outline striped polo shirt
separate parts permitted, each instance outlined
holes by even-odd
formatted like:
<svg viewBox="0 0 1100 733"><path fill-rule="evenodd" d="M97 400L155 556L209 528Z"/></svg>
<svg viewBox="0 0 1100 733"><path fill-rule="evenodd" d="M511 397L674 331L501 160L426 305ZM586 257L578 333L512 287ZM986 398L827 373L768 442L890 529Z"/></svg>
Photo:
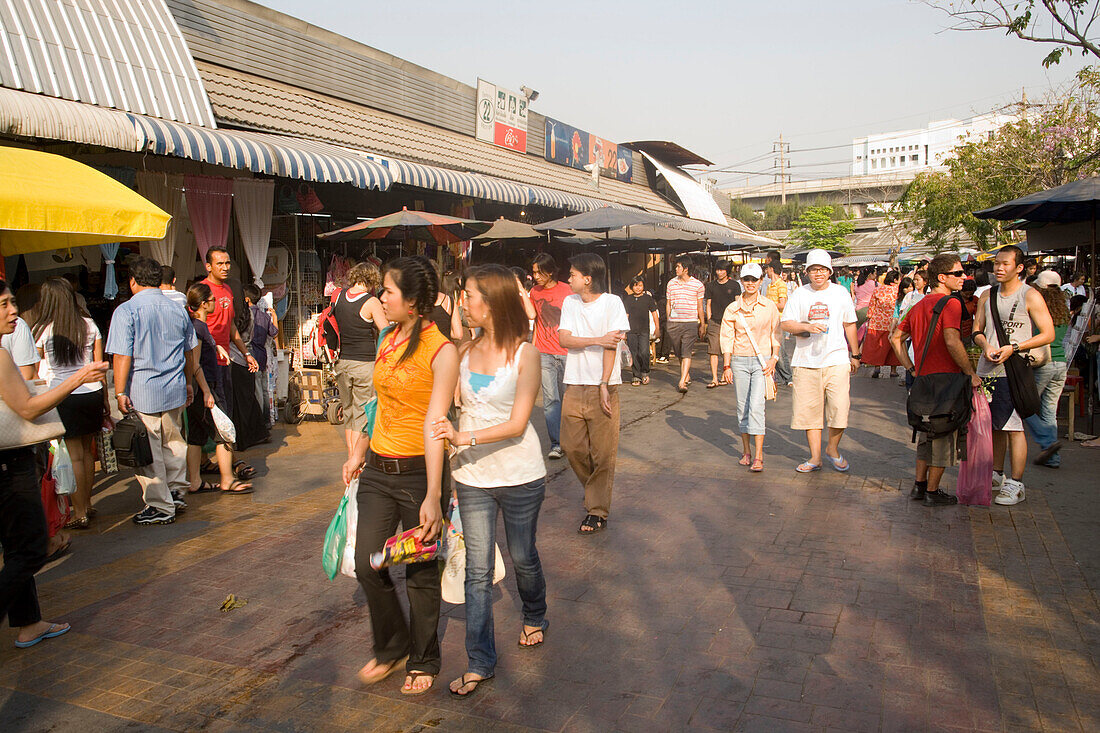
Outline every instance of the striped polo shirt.
<svg viewBox="0 0 1100 733"><path fill-rule="evenodd" d="M670 308L669 322L699 322L699 301L703 300L705 295L705 287L702 282L693 277L689 277L686 281L674 276L667 284L666 293Z"/></svg>
<svg viewBox="0 0 1100 733"><path fill-rule="evenodd" d="M157 288L147 288L137 293L114 310L104 351L111 354L133 357L127 391L137 411L147 414L154 414L182 407L186 402L185 360L187 352L195 347L198 341L188 315L179 305L168 298Z"/></svg>

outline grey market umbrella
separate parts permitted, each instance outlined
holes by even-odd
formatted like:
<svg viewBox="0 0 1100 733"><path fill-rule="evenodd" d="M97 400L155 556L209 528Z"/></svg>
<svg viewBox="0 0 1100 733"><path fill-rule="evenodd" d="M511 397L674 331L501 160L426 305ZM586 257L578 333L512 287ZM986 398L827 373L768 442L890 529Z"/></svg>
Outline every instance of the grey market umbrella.
<svg viewBox="0 0 1100 733"><path fill-rule="evenodd" d="M554 230L559 231L568 229L593 232L608 232L630 226L667 223L668 218L635 209L622 209L611 207L602 207L587 212L535 225L534 229L542 232Z"/></svg>
<svg viewBox="0 0 1100 733"><path fill-rule="evenodd" d="M508 240L525 240L544 239L546 235L526 223L509 220L502 217L492 223L492 225L487 231L472 238L472 241L484 244L491 241Z"/></svg>

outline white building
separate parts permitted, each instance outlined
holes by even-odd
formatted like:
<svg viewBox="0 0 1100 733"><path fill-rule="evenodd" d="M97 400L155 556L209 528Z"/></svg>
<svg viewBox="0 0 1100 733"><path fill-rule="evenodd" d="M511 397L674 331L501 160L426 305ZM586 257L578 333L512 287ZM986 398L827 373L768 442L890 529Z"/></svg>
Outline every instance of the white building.
<svg viewBox="0 0 1100 733"><path fill-rule="evenodd" d="M951 119L932 122L925 128L877 134L853 140L851 174L856 175L872 175L882 173L912 172L941 165L945 155L960 142L980 136L990 136L1003 125L1016 120L1015 116L996 113L990 113L962 121Z"/></svg>

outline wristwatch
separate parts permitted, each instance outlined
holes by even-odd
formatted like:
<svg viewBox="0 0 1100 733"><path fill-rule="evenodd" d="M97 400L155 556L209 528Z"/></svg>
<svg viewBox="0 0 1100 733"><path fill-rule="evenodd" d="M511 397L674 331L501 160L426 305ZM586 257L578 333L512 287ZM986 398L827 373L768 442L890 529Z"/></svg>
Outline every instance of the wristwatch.
<svg viewBox="0 0 1100 733"><path fill-rule="evenodd" d="M1019 352L1020 350L1019 344L1016 342L1011 342L1012 351L1014 354Z"/></svg>
<svg viewBox="0 0 1100 733"><path fill-rule="evenodd" d="M855 360L860 360L862 355L861 353L852 353L850 358L857 359Z"/></svg>
<svg viewBox="0 0 1100 733"><path fill-rule="evenodd" d="M476 435L472 432L469 434L470 438L469 446L472 447L476 447L477 445L477 440Z"/></svg>

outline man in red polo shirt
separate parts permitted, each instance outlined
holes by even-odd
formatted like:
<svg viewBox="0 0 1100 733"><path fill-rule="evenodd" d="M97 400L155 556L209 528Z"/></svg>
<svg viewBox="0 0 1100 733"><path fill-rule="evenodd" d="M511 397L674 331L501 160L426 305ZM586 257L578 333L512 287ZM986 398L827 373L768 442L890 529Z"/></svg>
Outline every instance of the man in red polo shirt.
<svg viewBox="0 0 1100 733"><path fill-rule="evenodd" d="M255 373L258 369L258 365L234 325L235 314L232 291L226 282L231 268L231 259L225 248L220 246L213 246L206 253L206 269L209 276L202 281L209 286L216 301L215 311L208 316L207 325L216 344L222 347L227 354L231 342L246 356L248 370ZM219 404L222 409L231 415L233 406L230 371L230 362L219 352L218 363L221 378L216 389Z"/></svg>

